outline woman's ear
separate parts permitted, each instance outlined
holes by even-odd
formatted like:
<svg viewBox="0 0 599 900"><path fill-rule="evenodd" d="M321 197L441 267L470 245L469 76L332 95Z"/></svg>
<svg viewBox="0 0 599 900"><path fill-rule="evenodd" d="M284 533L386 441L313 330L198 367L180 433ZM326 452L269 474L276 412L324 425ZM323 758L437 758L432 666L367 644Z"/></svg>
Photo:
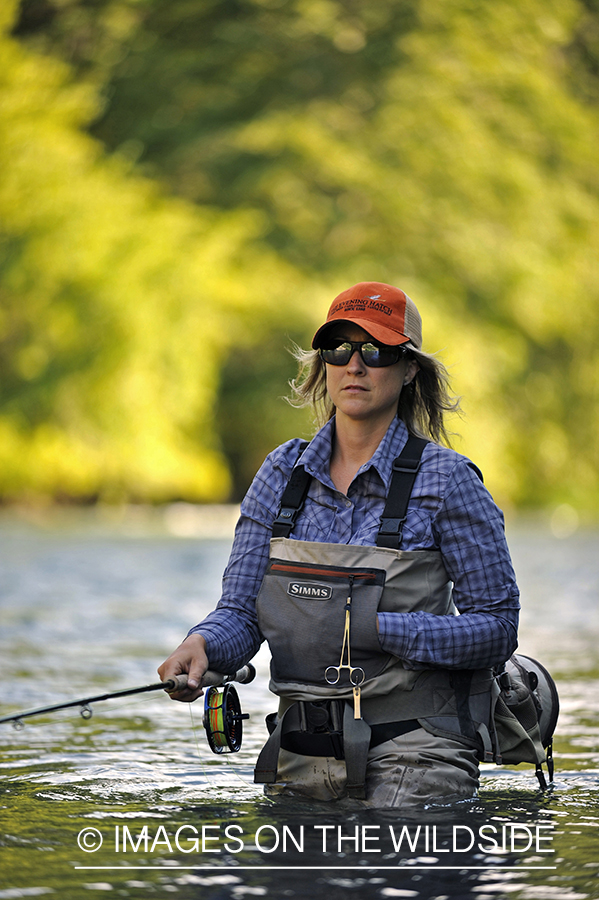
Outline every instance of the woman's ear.
<svg viewBox="0 0 599 900"><path fill-rule="evenodd" d="M407 385L412 382L420 367L416 360L413 359L408 362L404 378L404 385Z"/></svg>

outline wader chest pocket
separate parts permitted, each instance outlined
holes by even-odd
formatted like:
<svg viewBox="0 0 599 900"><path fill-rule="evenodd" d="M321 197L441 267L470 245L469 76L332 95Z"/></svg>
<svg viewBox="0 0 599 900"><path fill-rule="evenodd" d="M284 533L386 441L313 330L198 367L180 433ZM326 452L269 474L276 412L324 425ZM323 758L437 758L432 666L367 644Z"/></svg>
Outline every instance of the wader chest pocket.
<svg viewBox="0 0 599 900"><path fill-rule="evenodd" d="M363 668L367 679L380 674L389 659L379 648L376 632L376 616L387 575L383 569L336 567L271 558L256 602L260 628L269 644L272 656L272 676L275 681L326 686L325 672L329 667L338 665L343 647L348 597L350 601L350 623L349 636L352 666ZM342 670L338 683L331 688L330 694L340 690L352 692L348 673Z"/></svg>

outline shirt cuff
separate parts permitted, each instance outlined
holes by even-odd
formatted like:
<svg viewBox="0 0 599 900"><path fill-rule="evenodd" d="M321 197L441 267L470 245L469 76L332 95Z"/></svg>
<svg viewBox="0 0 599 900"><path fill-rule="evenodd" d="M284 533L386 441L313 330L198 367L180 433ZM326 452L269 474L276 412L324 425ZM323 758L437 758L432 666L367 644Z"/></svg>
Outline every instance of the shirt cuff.
<svg viewBox="0 0 599 900"><path fill-rule="evenodd" d="M409 622L408 617L397 613L392 613L378 612L378 619L379 626L378 633L379 644L383 651L401 659L407 657L408 647L407 639Z"/></svg>

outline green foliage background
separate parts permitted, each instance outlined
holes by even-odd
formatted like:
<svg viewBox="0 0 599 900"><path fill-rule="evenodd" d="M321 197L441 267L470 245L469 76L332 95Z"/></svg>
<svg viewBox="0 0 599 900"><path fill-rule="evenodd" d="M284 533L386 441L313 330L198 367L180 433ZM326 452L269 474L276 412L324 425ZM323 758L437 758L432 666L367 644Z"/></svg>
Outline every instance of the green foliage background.
<svg viewBox="0 0 599 900"><path fill-rule="evenodd" d="M289 436L310 434L311 420L281 400L294 367L286 349L292 339L305 345L337 291L366 278L399 284L415 299L424 317L426 350L441 352L464 404L456 447L476 459L500 504L522 508L568 505L591 514L599 510L599 287L597 255L599 220L599 5L596 0L231 0L27 0L3 3L0 54L0 494L4 499L201 500L238 499L266 452Z"/></svg>

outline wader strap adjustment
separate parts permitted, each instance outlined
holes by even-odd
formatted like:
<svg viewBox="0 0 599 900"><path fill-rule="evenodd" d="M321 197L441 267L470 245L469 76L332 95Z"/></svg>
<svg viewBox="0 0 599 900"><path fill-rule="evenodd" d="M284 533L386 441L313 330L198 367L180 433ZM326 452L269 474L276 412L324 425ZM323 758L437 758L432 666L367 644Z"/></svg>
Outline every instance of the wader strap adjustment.
<svg viewBox="0 0 599 900"><path fill-rule="evenodd" d="M428 441L423 438L417 438L410 434L401 454L393 461L391 483L376 542L377 546L393 549L399 549L401 545L403 530L407 515L407 510L415 479L420 468L422 453Z"/></svg>
<svg viewBox="0 0 599 900"><path fill-rule="evenodd" d="M345 705L343 727L344 749L347 779L346 784L346 789L349 796L356 799L366 799L366 794L365 782L368 752L370 747L371 731L370 727L363 718L356 719L351 705Z"/></svg>
<svg viewBox="0 0 599 900"><path fill-rule="evenodd" d="M301 466L296 465L292 473L281 499L281 504L278 514L273 523L272 537L281 537L288 538L303 507L309 488L312 476ZM298 459L308 445L306 441L301 443Z"/></svg>
<svg viewBox="0 0 599 900"><path fill-rule="evenodd" d="M398 542L400 541L406 519L407 518L390 518L382 517L380 520L379 536L397 536Z"/></svg>
<svg viewBox="0 0 599 900"><path fill-rule="evenodd" d="M328 756L340 760L345 759L347 778L346 788L349 795L358 799L365 799L365 781L367 760L371 739L371 727L362 719L355 719L353 705L341 700L308 702L298 701L288 708L278 720L258 758L254 773L254 783L271 784L276 783L279 752L281 748L306 756ZM270 720L269 729L275 724Z"/></svg>
<svg viewBox="0 0 599 900"><path fill-rule="evenodd" d="M395 459L392 466L392 471L395 472L411 474L416 474L420 468L421 462L420 456L412 459L408 458L401 459L401 456Z"/></svg>
<svg viewBox="0 0 599 900"><path fill-rule="evenodd" d="M290 532L295 524L295 523L299 509L287 508L281 508L276 519L274 520L273 527L273 534L276 527L280 530L288 528ZM278 536L284 536L279 534Z"/></svg>
<svg viewBox="0 0 599 900"><path fill-rule="evenodd" d="M279 752L282 748L301 755L312 756L328 756L340 760L344 759L344 737L343 733L345 709L349 708L344 700L314 701L299 701L293 704L279 717L273 714L267 717L267 725L270 735L259 756L255 767L254 783L271 784L276 782Z"/></svg>

